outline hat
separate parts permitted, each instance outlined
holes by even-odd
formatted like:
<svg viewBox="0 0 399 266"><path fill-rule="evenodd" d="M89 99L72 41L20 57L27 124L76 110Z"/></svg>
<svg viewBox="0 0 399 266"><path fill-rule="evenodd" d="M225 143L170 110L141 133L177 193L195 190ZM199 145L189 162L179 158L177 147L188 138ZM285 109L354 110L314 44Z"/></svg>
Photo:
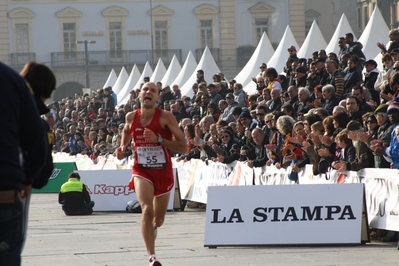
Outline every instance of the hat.
<svg viewBox="0 0 399 266"><path fill-rule="evenodd" d="M323 58L318 58L316 61L316 63L324 63L327 61Z"/></svg>
<svg viewBox="0 0 399 266"><path fill-rule="evenodd" d="M375 60L371 59L367 61L366 60L365 65L373 65L377 67L377 64Z"/></svg>
<svg viewBox="0 0 399 266"><path fill-rule="evenodd" d="M117 123L113 122L111 124L110 122L110 127L118 127Z"/></svg>
<svg viewBox="0 0 399 266"><path fill-rule="evenodd" d="M229 83L231 84L235 84L236 82L235 78L234 80L233 78Z"/></svg>
<svg viewBox="0 0 399 266"><path fill-rule="evenodd" d="M208 84L207 88L216 88L215 84L211 83L209 84Z"/></svg>
<svg viewBox="0 0 399 266"><path fill-rule="evenodd" d="M346 127L347 131L355 131L359 130L362 126L360 122L359 124L359 122L355 120L351 120L347 125Z"/></svg>
<svg viewBox="0 0 399 266"><path fill-rule="evenodd" d="M380 105L375 109L374 114L381 113L387 113L388 105L389 104L382 104Z"/></svg>
<svg viewBox="0 0 399 266"><path fill-rule="evenodd" d="M95 121L98 122L104 122L105 120L103 118L99 118Z"/></svg>
<svg viewBox="0 0 399 266"><path fill-rule="evenodd" d="M249 111L247 110L243 110L239 116L239 118L247 118L252 120L252 117Z"/></svg>
<svg viewBox="0 0 399 266"><path fill-rule="evenodd" d="M295 72L299 73L303 73L306 74L307 72L306 68L302 66L300 66L296 68L295 71Z"/></svg>
<svg viewBox="0 0 399 266"><path fill-rule="evenodd" d="M389 53L392 54L399 54L399 48L396 48L394 49Z"/></svg>
<svg viewBox="0 0 399 266"><path fill-rule="evenodd" d="M389 105L387 109L387 113L389 114L395 112L399 112L399 99L397 96Z"/></svg>
<svg viewBox="0 0 399 266"><path fill-rule="evenodd" d="M120 123L122 124L119 124L119 128L124 128L125 124L124 123ZM111 124L112 124L112 123L111 122Z"/></svg>
<svg viewBox="0 0 399 266"><path fill-rule="evenodd" d="M226 98L234 98L234 95L231 93L227 93L226 96Z"/></svg>
<svg viewBox="0 0 399 266"><path fill-rule="evenodd" d="M296 51L296 50L295 46L292 45L286 50L290 51L288 50L292 50Z"/></svg>
<svg viewBox="0 0 399 266"><path fill-rule="evenodd" d="M194 87L198 87L198 85L199 84L195 83L191 86Z"/></svg>

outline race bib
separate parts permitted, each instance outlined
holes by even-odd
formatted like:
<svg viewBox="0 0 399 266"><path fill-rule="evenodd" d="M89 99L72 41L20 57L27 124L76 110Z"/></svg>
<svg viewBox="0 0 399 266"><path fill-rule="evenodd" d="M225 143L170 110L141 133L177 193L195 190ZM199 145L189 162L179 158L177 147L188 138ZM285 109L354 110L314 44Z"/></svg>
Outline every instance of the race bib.
<svg viewBox="0 0 399 266"><path fill-rule="evenodd" d="M139 165L144 168L151 169L164 169L166 165L166 159L164 151L162 147L163 146L151 146L149 147L138 147L137 150L137 160Z"/></svg>

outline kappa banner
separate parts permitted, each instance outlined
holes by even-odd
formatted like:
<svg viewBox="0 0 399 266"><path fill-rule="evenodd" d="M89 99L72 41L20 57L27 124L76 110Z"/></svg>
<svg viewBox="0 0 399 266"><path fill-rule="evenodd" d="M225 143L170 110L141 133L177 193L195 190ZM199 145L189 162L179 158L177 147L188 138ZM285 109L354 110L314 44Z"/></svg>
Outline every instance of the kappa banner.
<svg viewBox="0 0 399 266"><path fill-rule="evenodd" d="M128 185L131 178L131 170L126 169L124 170L77 170L81 177L81 181L84 182L92 200L95 202L94 211L125 211L127 202L133 200L137 200L136 194L130 189ZM168 210L174 210L174 205L175 185L171 191L170 198L168 205ZM174 171L175 181L176 179L176 171Z"/></svg>

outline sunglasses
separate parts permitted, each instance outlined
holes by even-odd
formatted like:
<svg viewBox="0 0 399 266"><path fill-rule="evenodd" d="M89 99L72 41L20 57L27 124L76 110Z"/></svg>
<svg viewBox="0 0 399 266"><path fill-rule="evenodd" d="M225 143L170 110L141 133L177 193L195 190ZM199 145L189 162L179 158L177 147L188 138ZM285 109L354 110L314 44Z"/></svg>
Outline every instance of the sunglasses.
<svg viewBox="0 0 399 266"><path fill-rule="evenodd" d="M264 122L267 124L273 122L273 119L270 120Z"/></svg>
<svg viewBox="0 0 399 266"><path fill-rule="evenodd" d="M287 50L290 52L294 52L296 50Z"/></svg>
<svg viewBox="0 0 399 266"><path fill-rule="evenodd" d="M230 138L230 136L228 135L223 135L225 136L221 136L221 139Z"/></svg>
<svg viewBox="0 0 399 266"><path fill-rule="evenodd" d="M261 65L260 69L264 69L266 67L262 66Z"/></svg>
<svg viewBox="0 0 399 266"><path fill-rule="evenodd" d="M383 60L383 62L389 61L393 61L390 59L387 59Z"/></svg>

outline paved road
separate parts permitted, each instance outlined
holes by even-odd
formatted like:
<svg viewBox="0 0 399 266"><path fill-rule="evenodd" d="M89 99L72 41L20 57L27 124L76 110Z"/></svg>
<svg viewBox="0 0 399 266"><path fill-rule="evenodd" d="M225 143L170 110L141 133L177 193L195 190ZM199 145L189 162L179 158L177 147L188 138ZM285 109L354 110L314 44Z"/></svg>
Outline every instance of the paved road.
<svg viewBox="0 0 399 266"><path fill-rule="evenodd" d="M33 194L30 211L28 235L22 259L22 265L50 266L75 265L89 266L93 265L112 266L140 265L147 266L147 258L140 232L140 214L133 214L118 212L97 212L90 216L72 217L65 216L57 202L57 194ZM304 247L226 247L214 249L203 248L204 238L205 210L188 210L184 212L171 212L167 214L164 226L158 230L158 237L156 243L158 257L164 266L211 266L277 265L399 265L399 252L396 248L396 243L387 243L375 242L362 246Z"/></svg>

